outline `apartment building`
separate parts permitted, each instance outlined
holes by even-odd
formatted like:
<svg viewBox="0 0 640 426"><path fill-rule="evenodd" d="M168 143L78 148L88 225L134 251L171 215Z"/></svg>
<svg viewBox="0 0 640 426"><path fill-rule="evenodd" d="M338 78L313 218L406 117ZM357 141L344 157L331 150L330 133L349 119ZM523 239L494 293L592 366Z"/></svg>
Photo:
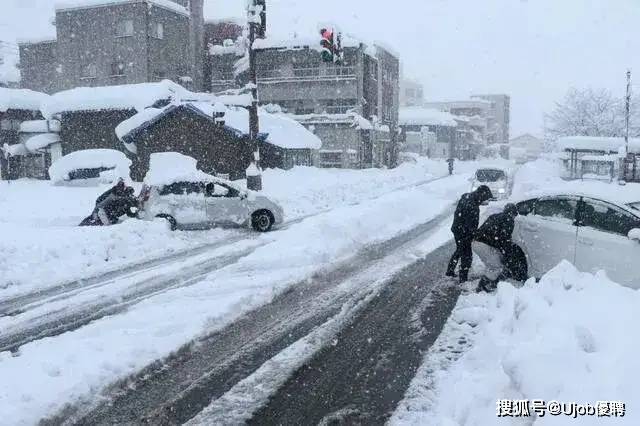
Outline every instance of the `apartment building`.
<svg viewBox="0 0 640 426"><path fill-rule="evenodd" d="M55 17L56 38L20 43L20 64L23 87L48 93L79 87L95 87L150 82L169 79L188 87L199 89L203 87L204 51L204 35L203 0L73 0L56 3Z"/></svg>

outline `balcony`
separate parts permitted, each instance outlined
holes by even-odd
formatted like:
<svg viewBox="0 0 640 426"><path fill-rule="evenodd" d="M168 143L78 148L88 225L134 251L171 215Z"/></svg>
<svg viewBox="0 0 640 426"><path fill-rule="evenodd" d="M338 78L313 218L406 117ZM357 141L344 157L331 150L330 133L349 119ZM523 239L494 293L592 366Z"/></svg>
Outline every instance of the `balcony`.
<svg viewBox="0 0 640 426"><path fill-rule="evenodd" d="M258 79L259 83L303 82L318 81L341 81L356 80L356 67L319 67L297 68L293 68L293 74L286 74L279 70L267 70L259 72Z"/></svg>

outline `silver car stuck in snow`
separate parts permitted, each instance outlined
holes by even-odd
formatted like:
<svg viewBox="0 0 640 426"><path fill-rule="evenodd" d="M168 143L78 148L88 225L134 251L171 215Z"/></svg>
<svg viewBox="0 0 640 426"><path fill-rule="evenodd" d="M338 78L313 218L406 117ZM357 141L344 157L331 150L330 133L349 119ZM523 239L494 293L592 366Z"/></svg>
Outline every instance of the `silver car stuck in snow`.
<svg viewBox="0 0 640 426"><path fill-rule="evenodd" d="M261 232L268 232L274 227L280 225L284 219L283 209L276 203L267 197L239 187L233 183L207 174L206 179L195 181L181 181L159 186L144 186L140 194L141 218L148 220L163 218L169 222L172 230L179 229L191 230L200 229L205 229L217 226L250 226L255 230Z"/></svg>

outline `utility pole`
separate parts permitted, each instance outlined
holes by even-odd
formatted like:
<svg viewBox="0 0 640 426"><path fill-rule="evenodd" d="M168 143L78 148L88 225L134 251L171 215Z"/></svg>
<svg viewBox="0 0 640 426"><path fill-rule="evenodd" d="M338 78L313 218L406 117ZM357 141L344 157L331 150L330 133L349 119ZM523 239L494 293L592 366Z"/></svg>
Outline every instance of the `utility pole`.
<svg viewBox="0 0 640 426"><path fill-rule="evenodd" d="M630 162L629 155L629 136L630 114L631 92L631 72L629 69L626 74L627 80L626 92L625 101L625 157L622 162L621 173L620 179L621 183L625 183L627 178L628 167ZM635 158L634 161L635 164Z"/></svg>
<svg viewBox="0 0 640 426"><path fill-rule="evenodd" d="M256 54L253 45L258 35L264 37L266 30L266 0L250 0L248 11L249 39L249 87L251 91L252 99L251 105L249 108L249 137L253 147L253 159L246 172L247 176L247 185L249 189L258 191L262 189L262 179L260 165L260 156L258 136L259 132L258 99L257 71L256 62Z"/></svg>

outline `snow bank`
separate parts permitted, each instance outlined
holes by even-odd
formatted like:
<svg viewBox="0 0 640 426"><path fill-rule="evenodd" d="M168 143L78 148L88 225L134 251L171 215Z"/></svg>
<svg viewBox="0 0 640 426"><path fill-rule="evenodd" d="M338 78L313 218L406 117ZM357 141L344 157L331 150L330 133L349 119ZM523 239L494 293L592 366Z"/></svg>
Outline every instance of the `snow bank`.
<svg viewBox="0 0 640 426"><path fill-rule="evenodd" d="M211 182L216 180L216 178L197 169L197 160L191 157L175 152L165 152L163 153L153 153L150 157L150 167L144 179L145 184L153 186L162 186L171 184L177 182Z"/></svg>
<svg viewBox="0 0 640 426"><path fill-rule="evenodd" d="M36 152L41 149L46 148L51 145L55 143L59 143L61 139L57 133L42 133L31 137L24 143L25 147L31 152Z"/></svg>
<svg viewBox="0 0 640 426"><path fill-rule="evenodd" d="M63 0L55 2L55 7L57 11L62 11L70 9L97 7L108 6L120 4L138 2L138 0ZM190 15L188 10L184 7L170 0L142 0L150 4L164 8L186 16Z"/></svg>
<svg viewBox="0 0 640 426"><path fill-rule="evenodd" d="M58 113L73 111L94 111L115 109L122 110L130 109L140 111L155 104L156 102L165 100L169 101L173 100L210 101L214 99L213 95L206 93L194 93L169 80L159 82L100 87L82 87L56 93L49 98L42 106L44 116L49 118Z"/></svg>
<svg viewBox="0 0 640 426"><path fill-rule="evenodd" d="M577 420L567 415L538 417L534 424L640 424L640 393L635 372L640 371L640 360L637 355L638 342L629 335L629 328L640 322L640 293L623 287L608 280L604 275L579 273L570 263L563 262L543 277L538 285L532 279L520 290L501 282L496 295L472 294L461 297L441 336L426 357L425 361L393 419L391 425L420 424L458 425L533 424L533 419L497 419L496 414L496 401L501 399L514 400L542 400L595 405L597 401L621 401L626 403L626 415L621 419L581 416ZM458 359L449 363L446 358L456 358L446 344L459 345L460 338L471 342L470 348Z"/></svg>
<svg viewBox="0 0 640 426"><path fill-rule="evenodd" d="M19 131L22 133L39 133L60 132L61 128L61 123L57 120L32 120L28 121L23 121L20 125Z"/></svg>
<svg viewBox="0 0 640 426"><path fill-rule="evenodd" d="M587 180L588 181L576 180L565 181L561 178L563 171L561 162L553 159L543 158L523 165L515 172L514 185L512 195L513 200L523 199L527 197L565 193L575 193L623 204L631 203L640 201L640 184L632 183L622 186L615 183Z"/></svg>
<svg viewBox="0 0 640 426"><path fill-rule="evenodd" d="M26 89L12 89L0 87L0 112L5 112L10 109L26 110L33 111L40 111L42 103L49 99L49 95L42 93Z"/></svg>
<svg viewBox="0 0 640 426"><path fill-rule="evenodd" d="M418 125L423 126L439 126L456 127L457 123L452 114L435 109L418 107L404 107L399 109L399 125L409 125L414 126Z"/></svg>
<svg viewBox="0 0 640 426"><path fill-rule="evenodd" d="M69 180L69 173L74 170L100 168L114 169L115 176L129 179L129 169L132 163L125 154L119 151L107 149L92 149L90 150L84 150L73 152L64 156L53 163L49 169L49 175L53 183L60 183Z"/></svg>

